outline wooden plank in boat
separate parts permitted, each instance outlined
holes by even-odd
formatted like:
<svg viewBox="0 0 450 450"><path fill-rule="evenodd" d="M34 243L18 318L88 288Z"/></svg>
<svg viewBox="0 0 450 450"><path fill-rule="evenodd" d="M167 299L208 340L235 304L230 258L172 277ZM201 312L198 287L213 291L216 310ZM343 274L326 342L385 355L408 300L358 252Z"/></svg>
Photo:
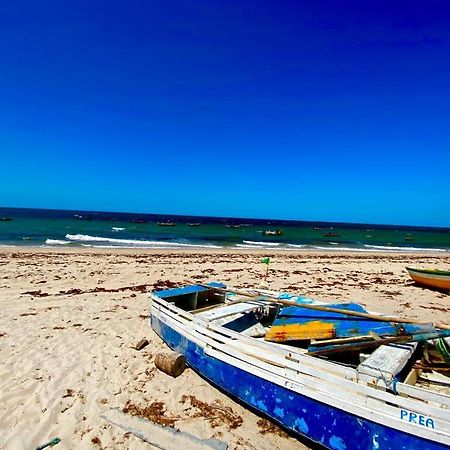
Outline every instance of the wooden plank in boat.
<svg viewBox="0 0 450 450"><path fill-rule="evenodd" d="M390 383L394 378L405 366L412 356L417 346L417 342L412 343L383 345L377 348L365 361L360 364L357 369L359 373L359 379L371 383L376 383L380 379Z"/></svg>
<svg viewBox="0 0 450 450"><path fill-rule="evenodd" d="M251 315L252 317L247 318L246 314L240 313L235 314L220 318L214 320L214 324L225 327L232 330L239 332L239 334L251 337L262 337L266 335L266 330L262 324L256 320L255 316Z"/></svg>
<svg viewBox="0 0 450 450"><path fill-rule="evenodd" d="M207 321L214 321L221 318L233 315L239 313L247 312L263 308L267 305L261 304L257 304L252 301L251 302L232 304L220 307L220 308L208 311L203 312L196 314L196 317L200 317Z"/></svg>

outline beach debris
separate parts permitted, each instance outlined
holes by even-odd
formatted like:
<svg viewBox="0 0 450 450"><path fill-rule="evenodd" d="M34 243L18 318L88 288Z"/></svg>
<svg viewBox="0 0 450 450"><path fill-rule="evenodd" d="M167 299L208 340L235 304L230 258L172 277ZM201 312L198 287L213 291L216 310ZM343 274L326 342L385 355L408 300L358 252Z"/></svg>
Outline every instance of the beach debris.
<svg viewBox="0 0 450 450"><path fill-rule="evenodd" d="M134 404L131 400L128 400L122 410L125 413L134 416L136 416L147 419L154 423L168 427L174 427L176 421L181 418L178 416L167 416L165 403L161 401L155 401L151 403L147 406L142 406Z"/></svg>
<svg viewBox="0 0 450 450"><path fill-rule="evenodd" d="M37 290L35 291L28 291L21 294L24 295L30 295L36 297L46 297L50 295L52 295L51 294L44 292L41 291L43 290Z"/></svg>
<svg viewBox="0 0 450 450"><path fill-rule="evenodd" d="M171 376L175 378L182 374L185 370L186 362L185 356L175 352L161 352L156 355L155 360L155 365L158 369Z"/></svg>
<svg viewBox="0 0 450 450"><path fill-rule="evenodd" d="M73 288L66 290L62 290L57 293L51 294L52 293L43 292L40 290L23 292L22 295L30 295L36 297L46 297L51 295L55 296L72 295L77 295L93 293L114 293L118 292L131 291L143 293L147 292L148 287L153 286L148 284L125 286L117 288L111 288L97 287L90 289L85 290L78 288Z"/></svg>
<svg viewBox="0 0 450 450"><path fill-rule="evenodd" d="M48 447L51 447L57 444L61 441L59 437L56 437L54 438L48 442L44 444L37 447L36 446L36 450L42 450Z"/></svg>
<svg viewBox="0 0 450 450"><path fill-rule="evenodd" d="M257 424L259 428L259 433L263 435L269 434L273 434L286 438L289 436L282 428L266 419L262 418L257 421Z"/></svg>
<svg viewBox="0 0 450 450"><path fill-rule="evenodd" d="M155 423L149 420L143 418L131 416L118 409L112 409L101 416L105 420L114 425L155 446L160 449L166 450L177 448L183 448L183 450L198 449L211 450L226 450L228 447L227 443L213 438L207 439L202 439L181 430Z"/></svg>
<svg viewBox="0 0 450 450"><path fill-rule="evenodd" d="M158 280L157 282L153 284L153 288L154 290L158 290L174 288L178 287L179 284L170 280Z"/></svg>
<svg viewBox="0 0 450 450"><path fill-rule="evenodd" d="M205 419L209 421L211 427L214 428L223 425L227 425L230 431L239 427L244 423L242 417L234 412L230 407L220 405L217 400L211 404L200 400L192 395L183 395L180 402L185 405L188 401L192 407L197 409L197 412L191 417Z"/></svg>
<svg viewBox="0 0 450 450"><path fill-rule="evenodd" d="M61 398L73 397L74 391L73 389L68 388L67 390L66 388L66 394Z"/></svg>
<svg viewBox="0 0 450 450"><path fill-rule="evenodd" d="M143 338L134 346L135 350L139 351L141 350L148 345L149 345L149 341L147 339Z"/></svg>

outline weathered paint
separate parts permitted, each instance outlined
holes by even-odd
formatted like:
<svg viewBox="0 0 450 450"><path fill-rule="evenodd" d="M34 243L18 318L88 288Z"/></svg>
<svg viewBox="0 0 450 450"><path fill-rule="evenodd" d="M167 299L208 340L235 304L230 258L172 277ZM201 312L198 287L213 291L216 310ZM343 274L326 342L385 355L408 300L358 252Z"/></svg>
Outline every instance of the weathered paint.
<svg viewBox="0 0 450 450"><path fill-rule="evenodd" d="M176 297L182 295L187 295L195 293L204 292L208 291L208 289L202 286L194 285L191 285L180 288L176 288L163 290L154 292L155 295L161 298L171 298Z"/></svg>
<svg viewBox="0 0 450 450"><path fill-rule="evenodd" d="M435 332L434 324L411 324L407 323L397 324L348 315L344 311L367 312L362 305L354 303L346 304L332 304L327 306L338 309L342 309L343 313L312 310L294 306L281 309L266 336L266 340L280 342L292 340L311 339L343 338L367 335L371 332L384 336L404 335Z"/></svg>
<svg viewBox="0 0 450 450"><path fill-rule="evenodd" d="M151 320L152 327L172 349L185 355L189 365L212 383L248 405L263 413L286 428L328 448L344 448L349 450L364 449L408 450L416 448L423 450L448 450L448 446L434 442L367 420L326 404L322 403L252 374L204 353L203 349L152 315ZM283 415L280 414L280 407L283 411Z"/></svg>
<svg viewBox="0 0 450 450"><path fill-rule="evenodd" d="M315 338L318 339L327 339L335 337L335 329L334 324L321 321L315 320L304 323L292 323L273 325L266 334L265 340L276 342L283 342L291 340L302 340Z"/></svg>

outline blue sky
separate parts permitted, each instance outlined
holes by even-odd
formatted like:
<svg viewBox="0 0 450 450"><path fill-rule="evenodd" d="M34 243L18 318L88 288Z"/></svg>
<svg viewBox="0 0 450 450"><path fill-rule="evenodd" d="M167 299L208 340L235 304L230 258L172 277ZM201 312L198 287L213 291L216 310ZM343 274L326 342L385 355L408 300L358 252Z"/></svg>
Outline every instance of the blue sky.
<svg viewBox="0 0 450 450"><path fill-rule="evenodd" d="M450 226L450 5L445 1L252 1L157 1L60 2L17 1L0 4L0 162L3 170L0 182L0 206L103 210L422 225Z"/></svg>

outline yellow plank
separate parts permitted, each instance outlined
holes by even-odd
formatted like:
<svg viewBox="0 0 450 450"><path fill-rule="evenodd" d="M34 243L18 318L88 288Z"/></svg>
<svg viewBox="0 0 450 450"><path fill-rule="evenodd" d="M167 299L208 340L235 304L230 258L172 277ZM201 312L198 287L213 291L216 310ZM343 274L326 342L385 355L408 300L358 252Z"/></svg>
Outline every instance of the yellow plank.
<svg viewBox="0 0 450 450"><path fill-rule="evenodd" d="M335 337L335 332L334 325L330 323L326 323L319 321L313 321L303 324L291 324L272 326L265 336L265 340L275 342L283 342L291 340L325 339L329 339Z"/></svg>

